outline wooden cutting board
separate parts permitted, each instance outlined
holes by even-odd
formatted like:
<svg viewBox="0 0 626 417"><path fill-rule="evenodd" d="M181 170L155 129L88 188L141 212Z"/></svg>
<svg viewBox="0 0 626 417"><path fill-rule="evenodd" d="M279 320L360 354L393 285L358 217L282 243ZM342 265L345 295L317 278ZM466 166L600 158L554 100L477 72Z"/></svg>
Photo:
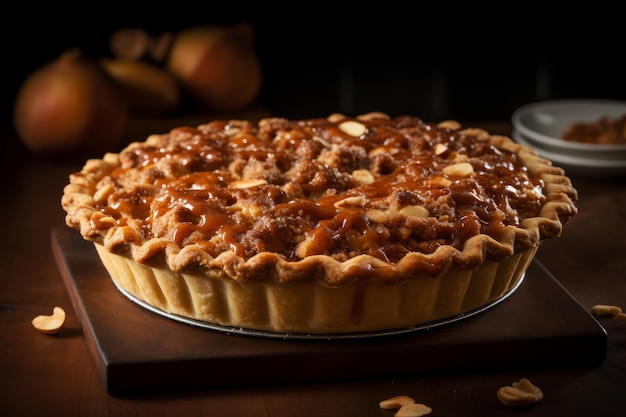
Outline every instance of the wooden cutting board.
<svg viewBox="0 0 626 417"><path fill-rule="evenodd" d="M127 395L132 393L317 381L358 378L370 378L461 371L515 368L523 369L560 366L596 366L606 358L607 335L604 329L560 284L537 260L532 262L521 285L505 299L480 312L445 324L407 333L350 339L298 339L262 337L203 328L178 321L143 307L119 291L101 264L93 246L72 229L59 227L52 230L51 238L54 255L84 332L87 343L107 391L114 395Z"/></svg>

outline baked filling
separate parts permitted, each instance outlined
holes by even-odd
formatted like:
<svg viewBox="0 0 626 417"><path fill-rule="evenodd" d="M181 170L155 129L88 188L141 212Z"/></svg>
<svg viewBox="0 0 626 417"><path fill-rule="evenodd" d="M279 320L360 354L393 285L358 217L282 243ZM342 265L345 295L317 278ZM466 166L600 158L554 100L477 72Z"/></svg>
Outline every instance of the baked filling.
<svg viewBox="0 0 626 417"><path fill-rule="evenodd" d="M567 128L561 135L561 139L568 141L575 142L606 145L613 145L626 144L626 113L620 117L614 119L607 117L600 117L599 119L589 122L578 122L570 124Z"/></svg>
<svg viewBox="0 0 626 417"><path fill-rule="evenodd" d="M471 269L485 260L500 260L518 250L535 247L541 239L559 236L563 223L576 213L576 191L562 171L506 137L491 135L480 129L461 129L457 122L427 123L414 116L389 117L377 112L353 118L337 114L325 118L291 121L280 118L263 119L256 125L246 120L215 121L196 127L175 128L169 133L152 135L144 142L133 143L118 154L108 154L101 160L89 160L82 171L71 175L62 203L70 226L80 229L86 238L103 243L111 252L131 254L137 262L148 262L161 253L174 271L200 266L239 280L258 279L277 262L298 265L305 259L330 258L338 264L365 256L365 262L352 262L353 272L324 277L331 285L384 265L397 265L410 254L428 255L415 258L417 268L436 276L452 262ZM433 255L444 248L450 255L441 260ZM479 237L477 250L468 247L468 242Z"/></svg>

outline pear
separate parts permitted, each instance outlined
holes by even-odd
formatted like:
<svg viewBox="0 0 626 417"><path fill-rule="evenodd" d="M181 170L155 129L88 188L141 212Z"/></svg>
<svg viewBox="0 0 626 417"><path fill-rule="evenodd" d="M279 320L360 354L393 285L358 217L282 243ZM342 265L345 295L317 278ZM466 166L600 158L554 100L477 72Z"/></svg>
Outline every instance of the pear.
<svg viewBox="0 0 626 417"><path fill-rule="evenodd" d="M247 22L231 26L200 26L188 28L177 33L173 38L165 64L166 69L177 77L186 93L203 109L215 112L236 112L244 109L253 103L259 93L262 82L262 71L260 62L254 43L254 30Z"/></svg>
<svg viewBox="0 0 626 417"><path fill-rule="evenodd" d="M128 104L120 90L118 85L100 65L77 49L71 49L62 53L59 57L37 69L27 77L19 89L14 105L14 125L18 135L27 148L37 154L57 157L63 159L74 159L99 156L105 152L115 150L124 137L129 115Z"/></svg>

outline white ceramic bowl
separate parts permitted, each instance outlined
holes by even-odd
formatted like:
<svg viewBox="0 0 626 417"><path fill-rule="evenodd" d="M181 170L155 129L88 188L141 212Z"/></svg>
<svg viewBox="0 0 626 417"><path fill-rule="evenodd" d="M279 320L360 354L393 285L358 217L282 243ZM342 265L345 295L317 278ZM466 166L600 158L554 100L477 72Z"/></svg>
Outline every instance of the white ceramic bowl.
<svg viewBox="0 0 626 417"><path fill-rule="evenodd" d="M511 119L513 127L527 142L543 150L554 154L582 158L588 157L597 160L609 159L626 161L626 144L598 144L574 142L561 139L561 135L571 124L579 122L598 122L603 116L614 120L626 114L626 101L582 99L567 99L532 103L521 107L513 112Z"/></svg>

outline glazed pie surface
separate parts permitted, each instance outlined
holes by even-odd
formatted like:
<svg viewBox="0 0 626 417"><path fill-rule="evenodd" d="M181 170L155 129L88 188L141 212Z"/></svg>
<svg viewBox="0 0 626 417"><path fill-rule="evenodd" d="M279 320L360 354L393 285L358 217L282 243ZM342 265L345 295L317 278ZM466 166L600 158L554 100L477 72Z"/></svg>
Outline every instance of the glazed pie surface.
<svg viewBox="0 0 626 417"><path fill-rule="evenodd" d="M269 117L256 123L242 120L214 121L195 127L180 127L129 145L120 152L87 161L82 170L71 175L62 199L67 225L78 230L86 240L94 242L100 254L133 263L133 267L114 267L103 261L118 283L135 295L174 313L224 324L293 331L359 331L407 325L465 311L498 297L521 276L542 240L560 236L564 224L576 214L577 193L564 171L508 137L493 135L481 129L463 128L455 122L428 123L415 116L392 117L375 112L354 117L334 113L330 117L296 120ZM502 266L516 258L504 282L475 291L473 302L400 319L391 317L382 323L358 325L363 321L365 290L370 284L389 292L391 287L410 286L417 277L445 286L445 276ZM289 297L301 297L294 305L329 290L320 303L306 308L318 311L336 295L347 291L345 318L326 317L320 327L301 306L287 314L307 316L299 322L273 316L273 305L289 303ZM256 284L260 289L265 318L255 321L253 311L236 320L235 303L256 303L256 298L231 299L233 288ZM180 289L154 277L157 295L145 292L146 282L140 278L128 278L131 268L165 272L183 282ZM439 287L431 297L441 297ZM216 303L225 305L213 312ZM287 290L283 297L275 291Z"/></svg>

